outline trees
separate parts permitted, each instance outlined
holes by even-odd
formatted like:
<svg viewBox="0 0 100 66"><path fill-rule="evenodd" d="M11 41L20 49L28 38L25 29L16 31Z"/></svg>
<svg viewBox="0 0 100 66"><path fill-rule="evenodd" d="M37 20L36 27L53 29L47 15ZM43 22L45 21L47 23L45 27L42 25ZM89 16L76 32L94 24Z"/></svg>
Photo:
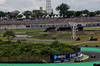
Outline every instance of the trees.
<svg viewBox="0 0 100 66"><path fill-rule="evenodd" d="M89 12L89 16L92 17L96 15L96 13L94 12Z"/></svg>
<svg viewBox="0 0 100 66"><path fill-rule="evenodd" d="M80 17L82 15L83 11L76 11L75 15L77 16L75 17Z"/></svg>
<svg viewBox="0 0 100 66"><path fill-rule="evenodd" d="M36 17L37 18L42 18L43 14L42 12L37 12L35 13Z"/></svg>
<svg viewBox="0 0 100 66"><path fill-rule="evenodd" d="M88 17L89 16L89 12L86 8L85 10L77 11L76 11L75 15L76 13L76 17L85 17L83 16Z"/></svg>
<svg viewBox="0 0 100 66"><path fill-rule="evenodd" d="M6 17L10 19L16 19L18 15L20 12L17 10L10 12L6 12Z"/></svg>
<svg viewBox="0 0 100 66"><path fill-rule="evenodd" d="M83 12L84 15L85 13L87 18L89 16L89 12L86 8Z"/></svg>
<svg viewBox="0 0 100 66"><path fill-rule="evenodd" d="M23 14L25 17L26 15L26 19L30 18L30 17L32 14L32 12L27 10L28 11L24 11Z"/></svg>
<svg viewBox="0 0 100 66"><path fill-rule="evenodd" d="M17 14L12 12L10 12L10 15L9 15L11 19L16 19Z"/></svg>
<svg viewBox="0 0 100 66"><path fill-rule="evenodd" d="M17 18L22 18L23 16L24 15L21 14L17 15Z"/></svg>
<svg viewBox="0 0 100 66"><path fill-rule="evenodd" d="M6 31L3 36L3 37L7 37L8 41L11 41L13 37L14 38L15 37L15 33L12 31Z"/></svg>
<svg viewBox="0 0 100 66"><path fill-rule="evenodd" d="M5 13L2 11L0 11L0 18L1 18L5 17Z"/></svg>
<svg viewBox="0 0 100 66"><path fill-rule="evenodd" d="M36 14L32 14L31 16L33 19L36 18Z"/></svg>
<svg viewBox="0 0 100 66"><path fill-rule="evenodd" d="M33 10L32 13L33 13L31 17L34 19L35 18L45 18L47 15L47 13L44 9L41 13L40 10Z"/></svg>
<svg viewBox="0 0 100 66"><path fill-rule="evenodd" d="M68 9L71 7L69 6L65 3L60 4L62 5L56 7L56 10L59 11L61 17L62 15L64 18L68 15L66 15L68 11Z"/></svg>
<svg viewBox="0 0 100 66"><path fill-rule="evenodd" d="M96 15L100 15L100 10L96 10L98 11L95 11Z"/></svg>
<svg viewBox="0 0 100 66"><path fill-rule="evenodd" d="M45 10L43 10L43 18L46 18L47 14L47 11Z"/></svg>
<svg viewBox="0 0 100 66"><path fill-rule="evenodd" d="M75 11L68 11L67 16L68 18L73 17L75 17Z"/></svg>

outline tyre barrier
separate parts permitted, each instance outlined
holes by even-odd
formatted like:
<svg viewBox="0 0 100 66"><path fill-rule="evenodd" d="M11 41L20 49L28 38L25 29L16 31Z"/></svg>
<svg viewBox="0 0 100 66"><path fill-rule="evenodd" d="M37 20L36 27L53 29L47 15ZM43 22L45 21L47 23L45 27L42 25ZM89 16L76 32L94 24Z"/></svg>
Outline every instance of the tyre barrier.
<svg viewBox="0 0 100 66"><path fill-rule="evenodd" d="M100 64L93 64L93 66L100 66Z"/></svg>

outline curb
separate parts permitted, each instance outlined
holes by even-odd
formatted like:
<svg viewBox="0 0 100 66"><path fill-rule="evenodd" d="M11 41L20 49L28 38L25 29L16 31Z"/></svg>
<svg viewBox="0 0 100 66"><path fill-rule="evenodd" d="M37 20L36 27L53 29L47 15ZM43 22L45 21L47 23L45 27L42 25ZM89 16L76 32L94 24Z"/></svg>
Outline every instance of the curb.
<svg viewBox="0 0 100 66"><path fill-rule="evenodd" d="M81 61L87 60L89 57L88 55L82 54L88 57L87 58Z"/></svg>

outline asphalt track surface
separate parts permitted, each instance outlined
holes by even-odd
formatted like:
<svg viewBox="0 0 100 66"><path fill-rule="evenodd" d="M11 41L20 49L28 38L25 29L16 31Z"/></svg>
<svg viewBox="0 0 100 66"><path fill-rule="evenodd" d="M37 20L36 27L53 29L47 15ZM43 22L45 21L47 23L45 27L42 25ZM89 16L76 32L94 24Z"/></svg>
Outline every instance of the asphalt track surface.
<svg viewBox="0 0 100 66"><path fill-rule="evenodd" d="M13 39L19 40L26 39L24 40L33 41L54 41L56 40L48 39L50 40L44 39L32 39L20 37L16 37ZM56 39L59 41L72 41L74 39Z"/></svg>
<svg viewBox="0 0 100 66"><path fill-rule="evenodd" d="M84 62L89 62L100 61L100 52L96 52L86 51L81 51L81 53L89 56L89 58L88 59L83 61ZM96 56L96 58L91 58L91 54L92 55Z"/></svg>
<svg viewBox="0 0 100 66"><path fill-rule="evenodd" d="M84 47L82 48L81 49L81 53L89 56L90 57L86 60L83 61L85 62L89 62L100 61L100 48L96 48L90 47L92 48L88 47ZM96 58L91 58L92 55L96 56Z"/></svg>
<svg viewBox="0 0 100 66"><path fill-rule="evenodd" d="M73 39L54 39L56 40L48 39L33 39L22 37L16 37L12 39L19 40L23 40L24 39L30 41L56 41L54 40L61 41L73 41ZM84 41L86 42L78 43L77 43L73 45L78 45L86 43L95 42L100 42L100 41Z"/></svg>

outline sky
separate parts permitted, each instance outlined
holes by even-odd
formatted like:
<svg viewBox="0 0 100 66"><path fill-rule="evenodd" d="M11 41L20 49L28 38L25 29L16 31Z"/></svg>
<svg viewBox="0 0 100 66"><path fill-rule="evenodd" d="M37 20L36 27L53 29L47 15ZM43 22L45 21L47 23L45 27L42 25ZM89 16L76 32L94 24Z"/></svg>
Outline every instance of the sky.
<svg viewBox="0 0 100 66"><path fill-rule="evenodd" d="M0 0L0 11L3 11L7 12L9 11L10 12L15 10L19 10L21 12L28 10L32 11L33 10L37 9L37 10L41 7L43 7L44 11L46 8L46 0ZM51 0L52 2L52 8L54 12L55 13L59 13L55 10L57 6L63 3L65 3L69 5L70 6L70 10L75 10L75 11L79 10L83 10L88 9L89 11L93 11L100 10L100 0Z"/></svg>

